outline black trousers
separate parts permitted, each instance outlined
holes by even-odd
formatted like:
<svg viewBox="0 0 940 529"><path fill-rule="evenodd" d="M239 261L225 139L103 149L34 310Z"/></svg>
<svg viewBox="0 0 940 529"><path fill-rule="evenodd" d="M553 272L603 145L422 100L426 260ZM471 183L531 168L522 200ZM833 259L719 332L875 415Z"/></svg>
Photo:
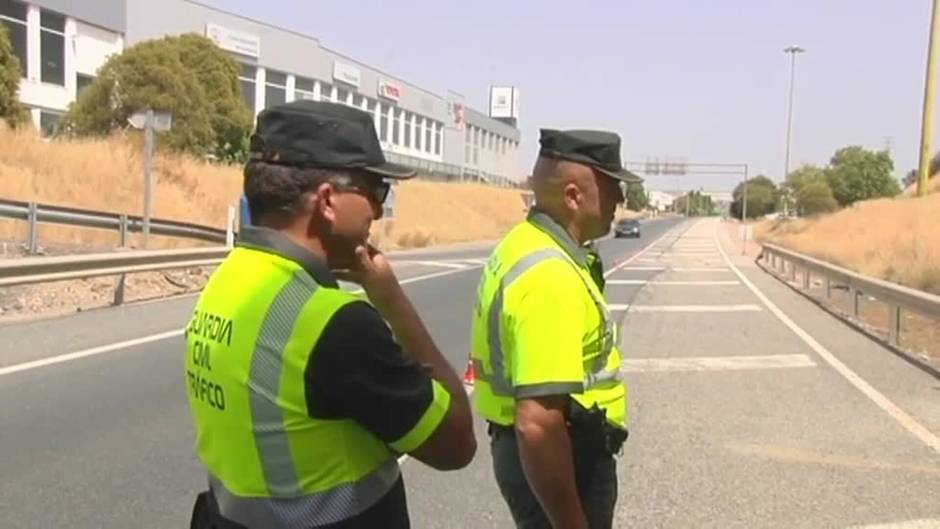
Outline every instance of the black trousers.
<svg viewBox="0 0 940 529"><path fill-rule="evenodd" d="M509 508L518 529L554 529L530 487L523 470L515 436L510 428L491 428L491 448L494 474L501 493ZM577 489L591 529L612 529L614 510L617 498L618 484L615 458L609 455L600 453L587 453L578 450L577 443L573 439Z"/></svg>

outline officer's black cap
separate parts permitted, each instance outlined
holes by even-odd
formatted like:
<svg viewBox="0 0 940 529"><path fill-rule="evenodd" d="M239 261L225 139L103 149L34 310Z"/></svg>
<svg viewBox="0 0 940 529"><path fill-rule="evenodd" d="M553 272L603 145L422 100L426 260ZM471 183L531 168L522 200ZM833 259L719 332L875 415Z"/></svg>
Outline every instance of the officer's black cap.
<svg viewBox="0 0 940 529"><path fill-rule="evenodd" d="M540 129L540 156L548 158L561 159L585 164L613 178L629 183L639 183L643 181L640 177L625 169L622 164L620 155L621 145L621 140L618 134L612 132L596 130L568 130Z"/></svg>
<svg viewBox="0 0 940 529"><path fill-rule="evenodd" d="M361 169L385 178L404 179L414 177L415 171L407 167L386 161L376 134L372 116L362 110L334 103L300 100L274 106L261 112L258 117L256 129L250 140L250 159L263 162L305 168L340 169Z"/></svg>

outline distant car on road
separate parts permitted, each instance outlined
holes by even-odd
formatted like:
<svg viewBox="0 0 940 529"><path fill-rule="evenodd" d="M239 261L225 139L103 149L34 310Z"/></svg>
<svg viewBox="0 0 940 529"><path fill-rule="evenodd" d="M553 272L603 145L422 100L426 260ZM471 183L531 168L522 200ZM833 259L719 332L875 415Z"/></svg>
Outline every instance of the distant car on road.
<svg viewBox="0 0 940 529"><path fill-rule="evenodd" d="M622 219L615 224L614 233L615 238L628 237L639 238L641 235L640 224L638 220L634 219Z"/></svg>

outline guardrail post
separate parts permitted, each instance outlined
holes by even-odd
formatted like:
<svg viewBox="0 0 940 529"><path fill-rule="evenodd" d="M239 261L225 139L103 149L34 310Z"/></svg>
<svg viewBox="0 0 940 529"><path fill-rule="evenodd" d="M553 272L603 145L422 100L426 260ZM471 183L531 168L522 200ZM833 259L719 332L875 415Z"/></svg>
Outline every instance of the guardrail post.
<svg viewBox="0 0 940 529"><path fill-rule="evenodd" d="M128 219L128 216L125 214L121 214L119 221L119 245L123 248L127 246Z"/></svg>
<svg viewBox="0 0 940 529"><path fill-rule="evenodd" d="M900 338L902 322L902 312L901 307L897 304L889 304L889 339L891 344L896 346L900 345Z"/></svg>
<svg viewBox="0 0 940 529"><path fill-rule="evenodd" d="M849 292L851 300L852 310L852 314L856 319L859 315L860 310L859 295L859 291L853 286L849 286Z"/></svg>
<svg viewBox="0 0 940 529"><path fill-rule="evenodd" d="M114 306L118 306L123 304L125 299L125 292L126 274L120 274L118 277L115 288L113 304Z"/></svg>
<svg viewBox="0 0 940 529"><path fill-rule="evenodd" d="M226 228L226 245L228 248L232 248L234 244L235 211L235 207L229 205L228 212Z"/></svg>
<svg viewBox="0 0 940 529"><path fill-rule="evenodd" d="M811 277L810 268L804 265L803 270L802 282L804 290L808 290L810 287L810 283Z"/></svg>
<svg viewBox="0 0 940 529"><path fill-rule="evenodd" d="M791 262L790 264L790 268L789 273L790 281L795 282L796 280L796 262Z"/></svg>
<svg viewBox="0 0 940 529"><path fill-rule="evenodd" d="M34 202L29 202L28 207L28 231L26 245L27 254L34 254L38 253L38 205Z"/></svg>
<svg viewBox="0 0 940 529"><path fill-rule="evenodd" d="M831 299L831 293L832 285L831 280L827 275L824 279L825 289L825 295L827 300Z"/></svg>

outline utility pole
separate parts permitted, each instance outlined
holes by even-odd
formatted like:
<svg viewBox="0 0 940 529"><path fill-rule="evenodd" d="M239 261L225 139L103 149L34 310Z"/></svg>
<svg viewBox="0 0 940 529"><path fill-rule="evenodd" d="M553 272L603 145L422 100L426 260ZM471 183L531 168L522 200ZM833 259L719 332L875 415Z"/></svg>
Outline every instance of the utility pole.
<svg viewBox="0 0 940 529"><path fill-rule="evenodd" d="M784 52L790 54L791 58L790 65L790 78L789 85L788 108L787 129L786 136L785 161L784 172L782 176L784 183L789 175L792 121L795 71L795 59L797 54L805 52L806 50L796 45L792 45L784 49ZM788 206L788 200L784 200L784 204L785 210ZM789 212L785 211L785 214Z"/></svg>
<svg viewBox="0 0 940 529"><path fill-rule="evenodd" d="M928 180L929 176L933 138L933 119L935 112L936 72L936 66L938 54L937 46L939 41L938 34L940 30L940 0L933 0L926 74L922 116L922 132L920 148L920 156L917 183L917 196L923 197L927 195Z"/></svg>

